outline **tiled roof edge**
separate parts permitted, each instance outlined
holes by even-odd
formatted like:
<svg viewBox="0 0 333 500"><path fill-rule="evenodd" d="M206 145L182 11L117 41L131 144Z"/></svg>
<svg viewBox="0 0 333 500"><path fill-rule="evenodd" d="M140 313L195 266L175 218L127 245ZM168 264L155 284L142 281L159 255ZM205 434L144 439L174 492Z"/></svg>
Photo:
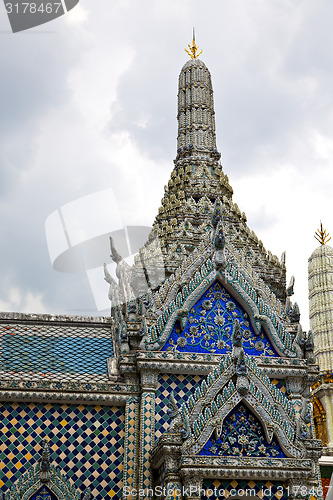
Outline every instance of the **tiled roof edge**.
<svg viewBox="0 0 333 500"><path fill-rule="evenodd" d="M113 320L109 317L101 316L90 316L68 315L39 314L29 313L7 312L0 312L0 323L9 322L20 322L24 323L29 322L62 323L72 323L102 325L112 324Z"/></svg>

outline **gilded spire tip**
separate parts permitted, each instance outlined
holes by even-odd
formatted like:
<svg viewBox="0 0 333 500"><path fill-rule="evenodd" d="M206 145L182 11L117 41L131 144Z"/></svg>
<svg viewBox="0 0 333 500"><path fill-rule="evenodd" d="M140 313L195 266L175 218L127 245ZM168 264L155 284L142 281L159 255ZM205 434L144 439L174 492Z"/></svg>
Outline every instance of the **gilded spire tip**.
<svg viewBox="0 0 333 500"><path fill-rule="evenodd" d="M185 50L187 53L191 58L192 59L196 59L202 52L202 50L199 51L201 52L198 52L199 48L200 47L196 45L195 40L195 30L193 27L193 34L192 45L191 47L189 43L188 45L189 51L186 47Z"/></svg>
<svg viewBox="0 0 333 500"><path fill-rule="evenodd" d="M325 245L329 240L330 242L331 238L327 232L323 228L322 223L320 223L320 229L318 229L314 236L317 241L322 245Z"/></svg>

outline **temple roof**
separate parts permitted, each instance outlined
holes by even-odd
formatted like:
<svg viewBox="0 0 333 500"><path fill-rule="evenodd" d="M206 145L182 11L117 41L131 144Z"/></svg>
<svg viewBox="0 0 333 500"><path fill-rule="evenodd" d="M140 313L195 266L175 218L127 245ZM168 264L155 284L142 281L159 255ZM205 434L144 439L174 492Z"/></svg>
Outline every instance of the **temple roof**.
<svg viewBox="0 0 333 500"><path fill-rule="evenodd" d="M233 190L225 173L220 160L221 156L216 147L215 116L211 75L203 61L194 57L186 62L180 71L178 93L178 121L177 154L174 168L164 194L147 243L140 251L135 261L134 272L140 289L147 287L155 289L182 264L184 258L190 254L200 243L206 232L210 230L211 218L215 201L218 197L223 203L224 231L227 239L235 248L244 251L244 257L281 301L286 301L286 271L284 255L280 260L265 249L262 243L253 231L246 224L246 216L232 200Z"/></svg>
<svg viewBox="0 0 333 500"><path fill-rule="evenodd" d="M181 73L186 69L189 67L202 67L208 70L205 64L201 59L195 58L196 59L191 59L186 62L183 66L181 70Z"/></svg>
<svg viewBox="0 0 333 500"><path fill-rule="evenodd" d="M333 256L333 249L331 246L327 245L321 245L315 249L311 255L309 259L309 261L316 257L322 257L329 256ZM325 264L323 268L323 274L325 271ZM330 264L326 267L331 268Z"/></svg>
<svg viewBox="0 0 333 500"><path fill-rule="evenodd" d="M9 380L29 380L33 373L34 380L72 382L108 382L108 359L114 356L113 341L111 335L111 318L98 317L64 316L42 315L11 313L0 313L0 334L1 348L0 377Z"/></svg>

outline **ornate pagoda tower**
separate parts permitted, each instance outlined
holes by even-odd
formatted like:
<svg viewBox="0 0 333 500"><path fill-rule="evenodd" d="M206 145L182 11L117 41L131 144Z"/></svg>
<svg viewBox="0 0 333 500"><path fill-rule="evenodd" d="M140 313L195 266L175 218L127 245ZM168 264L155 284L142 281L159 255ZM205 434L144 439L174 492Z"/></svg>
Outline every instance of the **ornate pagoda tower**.
<svg viewBox="0 0 333 500"><path fill-rule="evenodd" d="M110 279L110 298L116 306L112 307L119 373L129 383L138 383L142 389L137 409L139 427L137 487L150 498L199 500L219 498L230 495L282 498L322 498L318 459L323 445L314 435L310 389L318 378L318 368L314 361L312 337L302 330L298 305L292 304L293 282L286 288L285 256L279 259L266 250L254 232L248 228L245 215L232 200L233 191L223 170L216 144L213 93L210 73L198 56L194 39L189 51L191 58L183 67L179 76L177 154L174 167L148 242L138 255L133 268L127 268L113 250L118 266L119 284Z"/></svg>
<svg viewBox="0 0 333 500"><path fill-rule="evenodd" d="M232 200L233 191L227 176L224 172L220 160L221 156L216 147L215 117L212 82L210 73L205 64L197 56L195 38L188 51L190 59L183 67L179 76L178 97L178 121L177 154L170 180L165 188L165 193L153 226L153 230L147 243L136 258L137 282L136 286L143 292L147 280L150 288L158 286L164 278L170 276L181 264L184 258L190 254L199 244L205 232L212 230L210 217L216 198L223 200L225 232L236 248L242 251L246 248L246 259L281 301L286 300L286 274L284 254L280 260L266 250L254 232L248 229L246 216Z"/></svg>
<svg viewBox="0 0 333 500"><path fill-rule="evenodd" d="M314 353L319 366L320 378L313 388L314 417L316 435L322 439L324 447L323 456L320 460L323 480L327 487L333 471L333 248L326 244L331 238L321 225L315 236L320 245L309 258L308 269L309 302L310 316L310 326L313 334L314 346Z"/></svg>

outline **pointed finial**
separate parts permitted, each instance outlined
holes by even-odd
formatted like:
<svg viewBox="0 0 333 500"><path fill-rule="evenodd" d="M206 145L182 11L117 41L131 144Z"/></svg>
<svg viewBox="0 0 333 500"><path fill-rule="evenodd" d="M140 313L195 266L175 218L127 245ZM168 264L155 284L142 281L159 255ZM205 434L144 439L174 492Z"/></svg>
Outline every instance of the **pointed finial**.
<svg viewBox="0 0 333 500"><path fill-rule="evenodd" d="M189 43L188 45L189 49L188 51L185 47L185 50L189 56L193 59L197 58L202 52L202 50L200 50L201 51L197 53L198 49L199 50L199 46L196 46L195 39L195 30L193 26L193 34L192 45L191 47Z"/></svg>
<svg viewBox="0 0 333 500"><path fill-rule="evenodd" d="M331 240L331 238L328 233L324 230L323 229L322 223L320 223L320 228L315 234L315 238L321 245L325 245L327 242Z"/></svg>
<svg viewBox="0 0 333 500"><path fill-rule="evenodd" d="M50 447L48 438L45 438L42 442L42 450L40 462L40 478L41 482L48 482L49 478L51 462L50 464Z"/></svg>

